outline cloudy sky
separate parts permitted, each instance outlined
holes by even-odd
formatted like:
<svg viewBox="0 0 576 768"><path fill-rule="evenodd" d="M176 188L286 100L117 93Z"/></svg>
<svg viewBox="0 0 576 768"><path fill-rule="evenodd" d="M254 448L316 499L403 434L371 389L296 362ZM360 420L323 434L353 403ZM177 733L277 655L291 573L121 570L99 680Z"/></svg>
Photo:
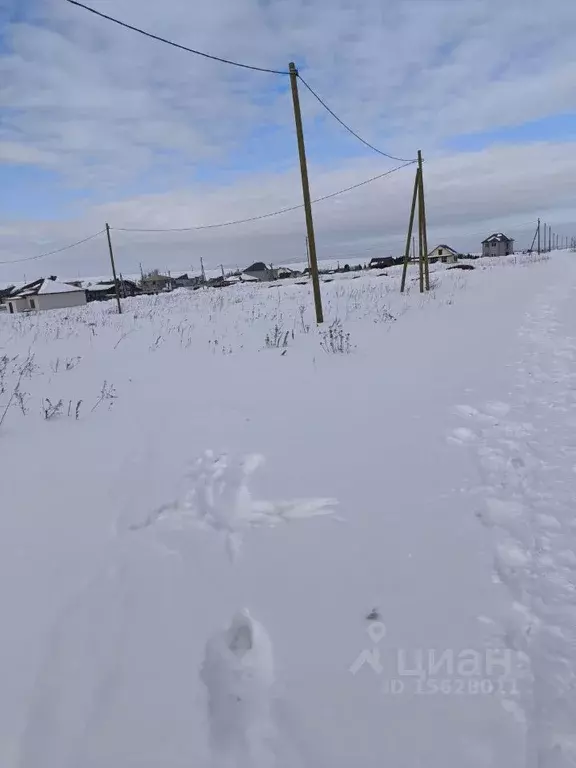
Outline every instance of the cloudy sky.
<svg viewBox="0 0 576 768"><path fill-rule="evenodd" d="M284 70L293 59L304 77L341 118L372 143L395 156L412 159L420 147L424 153L430 240L476 251L482 238L496 229L508 232L522 248L530 244L538 215L562 235L576 235L576 61L574 54L575 0L289 0L162 0L85 0L93 8L193 48L262 67ZM78 247L44 259L29 259L100 231L107 220L113 228L166 228L191 227L255 216L302 202L289 82L286 76L237 69L174 49L107 22L63 0L0 0L0 262L0 282L48 273L66 277L107 274L107 246L103 235ZM305 258L305 227L302 209L285 215L223 229L168 233L112 231L119 269L126 274L145 268L196 270L202 255L206 265L244 266L258 258L277 264ZM314 206L319 256L340 258L400 252L408 218L414 166ZM398 163L371 152L340 127L304 89L301 94L313 197L329 194L396 167Z"/></svg>

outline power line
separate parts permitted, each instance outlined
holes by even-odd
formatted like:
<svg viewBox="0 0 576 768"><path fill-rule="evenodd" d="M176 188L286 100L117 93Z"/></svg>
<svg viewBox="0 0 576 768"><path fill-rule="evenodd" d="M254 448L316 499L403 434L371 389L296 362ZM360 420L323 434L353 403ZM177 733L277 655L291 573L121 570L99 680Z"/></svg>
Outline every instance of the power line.
<svg viewBox="0 0 576 768"><path fill-rule="evenodd" d="M299 79L308 90L336 121L341 125L352 135L367 147L379 154L390 159L400 162L415 162L415 160L412 161L394 156L379 149L365 140L351 128L339 118L336 114L298 73Z"/></svg>
<svg viewBox="0 0 576 768"><path fill-rule="evenodd" d="M99 17L147 37L187 52L209 59L223 63L246 69L280 75L288 75L289 72L248 65L193 49L139 28L96 10L76 0L66 0L66 1L87 11Z"/></svg>
<svg viewBox="0 0 576 768"><path fill-rule="evenodd" d="M303 208L304 204L298 204L272 212L248 218L213 224L192 227L176 228L138 228L112 227L115 231L134 232L185 232L219 228L248 223L272 217L297 210ZM324 201L361 187L390 175L406 167L415 163L417 161L408 161L403 164L383 173L336 192L322 196L311 201L313 204Z"/></svg>
<svg viewBox="0 0 576 768"><path fill-rule="evenodd" d="M57 254L73 248L91 240L102 234L105 230L104 229L83 239L60 248L55 250L30 257L27 257L20 259L5 261L0 261L0 265L12 264L36 260L49 256Z"/></svg>

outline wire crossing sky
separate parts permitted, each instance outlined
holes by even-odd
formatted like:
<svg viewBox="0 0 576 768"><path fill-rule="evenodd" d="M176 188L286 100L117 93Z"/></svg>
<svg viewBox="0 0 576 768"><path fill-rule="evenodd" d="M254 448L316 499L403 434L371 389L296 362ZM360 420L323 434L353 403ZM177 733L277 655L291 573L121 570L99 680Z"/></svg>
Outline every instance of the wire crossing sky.
<svg viewBox="0 0 576 768"><path fill-rule="evenodd" d="M573 44L576 4L560 0L462 0L458 2L398 0L390 6L376 0L224 0L197 5L185 0L145 3L137 0L0 0L2 35L0 50L0 174L0 283L19 279L27 261L64 278L68 268L104 275L101 237L58 254L60 245L77 243L109 222L125 229L159 230L118 237L123 270L137 273L139 266L195 270L202 256L205 265L240 266L255 260L291 263L305 258L305 217L301 213L267 216L302 202L294 121L287 71L292 60L299 65L301 99L312 198L347 189L423 152L430 247L444 242L460 252L477 252L484 237L500 230L529 247L538 217L562 237L572 236L576 201L576 121ZM389 184L371 184L316 208L314 218L320 257L372 249L397 257L405 242L414 171L394 174ZM205 227L186 237L192 226Z"/></svg>

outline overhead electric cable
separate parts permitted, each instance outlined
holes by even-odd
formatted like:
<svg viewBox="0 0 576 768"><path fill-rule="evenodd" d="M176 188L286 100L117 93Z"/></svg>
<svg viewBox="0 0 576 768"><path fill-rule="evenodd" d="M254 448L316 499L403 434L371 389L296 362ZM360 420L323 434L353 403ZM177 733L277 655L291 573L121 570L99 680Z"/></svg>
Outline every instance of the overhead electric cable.
<svg viewBox="0 0 576 768"><path fill-rule="evenodd" d="M288 75L290 72L254 66L238 62L214 55L188 47L168 39L142 29L113 17L75 0L66 0L66 1L108 21L147 37L184 51L209 59L245 69L280 75Z"/></svg>
<svg viewBox="0 0 576 768"><path fill-rule="evenodd" d="M221 228L236 225L252 222L272 217L303 208L303 204L299 204L264 214L243 219L213 224L190 227L174 228L144 228L110 227L116 231L133 232L182 232ZM394 168L383 173L336 192L319 197L311 201L313 204L324 201L361 187L390 175L406 167L415 163L417 161L408 161L402 165Z"/></svg>
<svg viewBox="0 0 576 768"><path fill-rule="evenodd" d="M4 261L0 261L0 265L8 264L12 264L36 260L49 256L57 254L73 248L91 240L104 233L104 228L98 232L83 239L65 246L52 251L33 256L20 259Z"/></svg>
<svg viewBox="0 0 576 768"><path fill-rule="evenodd" d="M329 114L353 136L366 146L377 153L390 159L400 162L415 162L415 160L411 160L400 158L385 152L379 149L364 139L344 122L338 116L323 100L302 77L298 72L298 77L303 84L308 90L328 112Z"/></svg>

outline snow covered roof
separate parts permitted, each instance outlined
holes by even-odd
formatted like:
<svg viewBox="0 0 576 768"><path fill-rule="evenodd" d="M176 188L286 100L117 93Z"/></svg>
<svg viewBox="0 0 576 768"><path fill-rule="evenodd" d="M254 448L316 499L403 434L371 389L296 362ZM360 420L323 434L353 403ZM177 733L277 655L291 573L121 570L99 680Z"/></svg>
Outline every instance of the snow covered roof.
<svg viewBox="0 0 576 768"><path fill-rule="evenodd" d="M446 244L440 244L433 249L435 251L438 249L445 249L455 254L457 253L457 251L451 247Z"/></svg>
<svg viewBox="0 0 576 768"><path fill-rule="evenodd" d="M57 281L48 279L44 279L37 292L37 295L39 295L74 292L82 291L83 289L65 283L61 283Z"/></svg>
<svg viewBox="0 0 576 768"><path fill-rule="evenodd" d="M513 239L509 238L503 233L494 233L482 242L485 243L493 241L504 242L513 242Z"/></svg>
<svg viewBox="0 0 576 768"><path fill-rule="evenodd" d="M14 298L18 298L37 295L42 295L83 291L81 288L54 280L48 278L44 278L27 285L14 296Z"/></svg>
<svg viewBox="0 0 576 768"><path fill-rule="evenodd" d="M103 291L108 291L116 287L112 281L111 283L88 283L84 284L84 288L92 292Z"/></svg>

